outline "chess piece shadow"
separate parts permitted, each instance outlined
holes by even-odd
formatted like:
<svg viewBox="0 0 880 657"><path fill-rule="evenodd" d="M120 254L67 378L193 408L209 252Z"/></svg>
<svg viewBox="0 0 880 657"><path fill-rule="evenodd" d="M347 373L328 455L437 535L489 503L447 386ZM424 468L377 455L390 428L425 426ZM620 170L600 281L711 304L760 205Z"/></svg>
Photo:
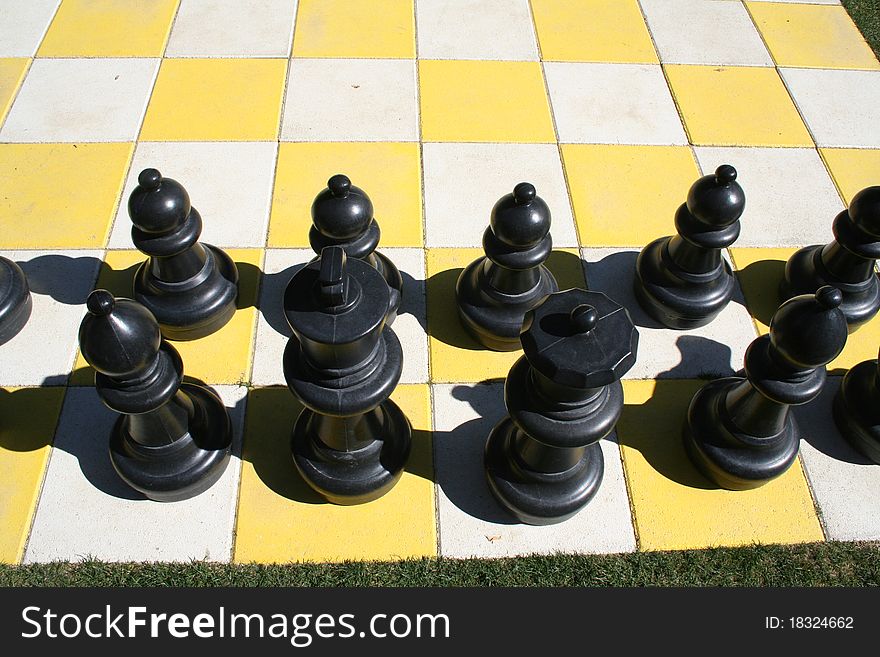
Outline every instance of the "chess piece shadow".
<svg viewBox="0 0 880 657"><path fill-rule="evenodd" d="M31 387L8 390L0 387L0 447L11 452L31 452L51 445L53 440L54 426L44 432L37 430L35 421L47 416L53 416L60 411L63 388L57 387Z"/></svg>
<svg viewBox="0 0 880 657"><path fill-rule="evenodd" d="M426 334L428 330L426 311L426 281L415 278L407 272L399 270L403 281L403 292L401 305L398 311L398 316L404 314L408 314L415 318Z"/></svg>
<svg viewBox="0 0 880 657"><path fill-rule="evenodd" d="M639 253L634 250L616 252L608 255L596 262L583 261L588 289L604 293L626 308L634 324L640 328L665 329L661 323L652 318L642 309L635 296L633 289L636 263Z"/></svg>
<svg viewBox="0 0 880 657"><path fill-rule="evenodd" d="M286 387L273 386L253 389L248 393L247 438L241 445L240 452L242 460L251 463L256 474L265 486L281 497L304 504L330 504L310 487L296 469L290 450L291 434L295 421L304 407ZM404 471L433 481L433 463L431 447L431 431L415 427L412 434L412 451Z"/></svg>
<svg viewBox="0 0 880 657"><path fill-rule="evenodd" d="M749 291L748 304L748 309L751 315L765 326L769 325L775 311L779 308L781 301L779 294L780 285L784 278L785 262L780 260L761 260L750 264L737 272L742 289Z"/></svg>
<svg viewBox="0 0 880 657"><path fill-rule="evenodd" d="M697 489L714 490L718 488L698 471L686 454L681 431L685 421L688 406L692 397L704 382L678 378L676 371L680 365L662 373L656 378L653 394L645 403L636 404L626 401L622 415L617 427L618 442L622 445L639 451L651 467L664 477L681 485ZM707 358L713 362L730 362L730 348L713 340L691 335L678 337L676 345L680 352L682 364L693 358ZM700 373L700 378L711 379L732 374L732 369L723 372L707 371ZM645 427L657 427L662 429L652 434Z"/></svg>
<svg viewBox="0 0 880 657"><path fill-rule="evenodd" d="M77 257L55 254L46 254L27 260L17 262L25 274L32 294L49 296L60 303L71 305L84 304L87 296L94 286L100 269L104 264L101 259L89 256Z"/></svg>
<svg viewBox="0 0 880 657"><path fill-rule="evenodd" d="M802 432L802 440L818 451L835 460L856 465L873 466L877 468L876 464L856 450L840 432L833 418L833 409L834 399L844 377L828 375L822 390L817 398L800 407L795 407L793 411Z"/></svg>
<svg viewBox="0 0 880 657"><path fill-rule="evenodd" d="M484 380L476 385L457 385L451 391L455 399L467 402L479 417L465 422L450 431L434 432L434 447L436 463L446 465L438 470L437 483L447 498L462 511L483 521L506 525L518 524L517 520L499 505L489 489L483 464L483 453L487 439L492 429L506 414L503 396L503 379Z"/></svg>
<svg viewBox="0 0 880 657"><path fill-rule="evenodd" d="M263 317L273 330L287 338L291 338L292 332L283 313L283 300L285 289L291 278L306 265L307 260L290 266L279 272L269 274L264 272L261 273L261 282L257 306Z"/></svg>

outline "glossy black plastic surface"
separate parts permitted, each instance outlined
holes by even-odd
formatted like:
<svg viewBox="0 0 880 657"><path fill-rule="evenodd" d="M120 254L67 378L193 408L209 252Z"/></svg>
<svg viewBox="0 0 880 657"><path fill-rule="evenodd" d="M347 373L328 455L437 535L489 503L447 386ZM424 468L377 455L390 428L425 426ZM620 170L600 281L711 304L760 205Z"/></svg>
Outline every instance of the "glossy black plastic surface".
<svg viewBox="0 0 880 657"><path fill-rule="evenodd" d="M221 249L198 241L202 228L202 219L190 202L187 192L177 181L163 177L156 169L144 169L138 177L139 184L129 197L128 210L133 223L132 238L135 246L150 258L135 272L134 298L149 309L159 322L163 336L171 340L194 340L215 332L227 323L235 313L238 288L238 271L232 259Z"/></svg>
<svg viewBox="0 0 880 657"><path fill-rule="evenodd" d="M375 219L372 202L363 190L353 185L348 177L341 173L330 177L326 188L317 195L311 207L312 226L309 233L310 246L319 255L326 246L342 246L345 250L347 257L361 259L379 271L390 288L389 307L387 323L391 325L396 317L402 300L403 281L400 272L391 260L376 250L380 240L380 227Z"/></svg>
<svg viewBox="0 0 880 657"><path fill-rule="evenodd" d="M297 272L289 282L284 295L284 312L293 332L284 353L283 368L288 387L306 406L293 427L291 446L294 462L306 482L326 499L337 504L359 504L381 497L397 483L409 458L412 428L404 414L388 397L397 385L402 371L402 347L386 320L391 292L383 276L366 262L348 257L342 245L324 247L319 258Z"/></svg>
<svg viewBox="0 0 880 657"><path fill-rule="evenodd" d="M217 395L207 387L191 383L182 383L183 367L178 351L162 338L157 321L147 308L130 299L114 298L107 290L92 291L87 300L88 312L81 324L79 332L80 349L86 361L96 369L95 383L98 394L109 408L121 414L114 427L109 441L111 462L122 480L151 499L159 501L175 501L189 498L206 490L222 475L228 463L232 439L231 424L225 407Z"/></svg>
<svg viewBox="0 0 880 657"><path fill-rule="evenodd" d="M4 257L0 257L0 344L4 344L13 338L26 324L31 314L32 308L32 300L27 280L24 273L16 263Z"/></svg>
<svg viewBox="0 0 880 657"><path fill-rule="evenodd" d="M676 236L659 238L647 245L637 259L634 289L640 304L649 315L667 327L677 329L691 329L707 324L721 312L731 299L735 286L734 276L731 268L720 252L734 243L740 232L739 219L745 208L745 195L736 180L737 172L731 165L721 165L714 174L702 177L691 186L686 203L679 207L675 217Z"/></svg>
<svg viewBox="0 0 880 657"><path fill-rule="evenodd" d="M502 197L492 209L490 223L483 236L484 256L471 263L460 275L455 290L461 320L466 329L486 348L501 351L512 351L520 348L519 336L525 314L558 288L556 280L544 264L552 249L552 239L550 234L551 214L547 205L536 193L535 186L524 182L517 185L512 193Z"/></svg>
<svg viewBox="0 0 880 657"><path fill-rule="evenodd" d="M877 359L871 359L860 363L850 369L844 377L834 400L833 411L835 422L841 434L864 456L875 463L880 464L880 373Z"/></svg>
<svg viewBox="0 0 880 657"><path fill-rule="evenodd" d="M754 340L745 354L745 377L727 377L713 381L699 390L690 403L683 432L686 449L693 462L707 477L721 487L733 490L756 488L783 474L797 458L801 433L789 407L809 402L820 393L826 377L825 366L843 350L847 336L846 320L840 308L842 293L827 285L813 294L798 296L784 303L773 316L768 334Z"/></svg>
<svg viewBox="0 0 880 657"><path fill-rule="evenodd" d="M571 289L551 295L526 315L522 335L524 355L515 362L505 382L505 403L509 414L490 432L485 449L485 463L488 485L498 501L521 522L537 525L556 523L571 517L592 499L601 483L604 465L599 439L612 436L623 406L623 394L619 379L636 361L638 333L626 310L601 293Z"/></svg>
<svg viewBox="0 0 880 657"><path fill-rule="evenodd" d="M840 289L843 294L843 301L840 307L846 318L851 332L856 330L875 315L880 309L880 286L875 270L875 261L880 255L880 185L863 189L854 196L848 209L837 215L832 226L834 240L826 245L816 245L803 248L794 253L786 264L784 280L781 287L781 296L786 299L799 294L815 292L821 286L830 285Z"/></svg>

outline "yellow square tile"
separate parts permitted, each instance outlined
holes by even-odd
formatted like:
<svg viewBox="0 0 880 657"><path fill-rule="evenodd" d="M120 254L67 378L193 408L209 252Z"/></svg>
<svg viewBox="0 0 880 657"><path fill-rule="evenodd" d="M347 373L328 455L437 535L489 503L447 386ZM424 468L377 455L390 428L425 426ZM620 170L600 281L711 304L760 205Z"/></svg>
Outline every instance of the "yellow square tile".
<svg viewBox="0 0 880 657"><path fill-rule="evenodd" d="M625 380L624 385L625 407L617 428L640 547L644 550L698 549L714 546L735 546L756 543L792 543L824 540L807 483L799 460L782 476L756 489L745 491L731 491L720 489L699 473L686 454L682 437L682 429L690 399L705 382L682 380Z"/></svg>
<svg viewBox="0 0 880 657"><path fill-rule="evenodd" d="M555 137L541 67L538 62L470 61L458 61L420 60L419 72L422 136L423 141L478 142L507 142L528 143L555 142Z"/></svg>
<svg viewBox="0 0 880 657"><path fill-rule="evenodd" d="M87 144L0 144L0 249L25 248L56 249L67 248L101 248L106 243L134 146L130 143L91 143Z"/></svg>
<svg viewBox="0 0 880 657"><path fill-rule="evenodd" d="M41 57L162 57L179 0L149 0L138 2L127 0L63 0L36 54Z"/></svg>
<svg viewBox="0 0 880 657"><path fill-rule="evenodd" d="M0 389L0 505L0 563L20 563L29 533L64 396L64 387Z"/></svg>
<svg viewBox="0 0 880 657"><path fill-rule="evenodd" d="M819 5L746 2L747 7L778 66L860 69L880 69L877 59L844 8L838 5Z"/></svg>
<svg viewBox="0 0 880 657"><path fill-rule="evenodd" d="M286 59L166 59L162 62L139 138L149 141L264 141L277 139L287 65Z"/></svg>
<svg viewBox="0 0 880 657"><path fill-rule="evenodd" d="M328 178L337 173L344 173L370 196L381 232L380 247L421 247L423 243L420 148L418 143L392 143L370 142L346 143L285 143L280 144L269 230L269 245L273 247L309 247L308 234L312 224L310 210L314 198L327 184Z"/></svg>
<svg viewBox="0 0 880 657"><path fill-rule="evenodd" d="M698 145L743 146L813 146L812 140L775 68L753 67L726 67L679 65L668 65L665 69L675 99L683 118L691 143Z"/></svg>
<svg viewBox="0 0 880 657"><path fill-rule="evenodd" d="M429 338L431 381L435 383L448 383L459 382L472 383L506 377L512 365L522 354L521 350L510 352L496 352L487 349L475 341L461 324L455 297L455 284L463 268L479 257L484 256L482 249L466 248L436 248L427 250L427 326ZM583 266L576 249L555 249L546 264L554 275L561 290L576 287L585 288Z"/></svg>
<svg viewBox="0 0 880 657"><path fill-rule="evenodd" d="M415 58L414 8L411 0L303 0L299 1L292 55L300 57L330 58L334 57L357 58Z"/></svg>
<svg viewBox="0 0 880 657"><path fill-rule="evenodd" d="M856 149L826 149L819 151L836 185L839 192L847 205L857 193L866 187L880 185L880 150Z"/></svg>
<svg viewBox="0 0 880 657"><path fill-rule="evenodd" d="M386 560L437 555L432 456L429 389L427 385L399 385L391 398L405 411L413 426L413 446L409 462L403 476L391 491L377 500L363 505L337 506L325 502L302 479L295 468L290 451L290 434L295 420L302 407L286 388L264 388L252 390L248 397L234 558L236 562L336 561L351 560Z"/></svg>
<svg viewBox="0 0 880 657"><path fill-rule="evenodd" d="M239 273L239 285L238 310L230 321L218 331L198 340L173 342L173 346L179 351L183 360L185 376L197 379L209 384L246 384L250 379L260 271L263 251L255 249L224 249L235 262ZM108 289L116 296L133 298L132 288L135 271L147 257L135 250L108 251L98 277L96 288ZM79 353L70 381L71 385L94 385L94 371L86 362Z"/></svg>
<svg viewBox="0 0 880 657"><path fill-rule="evenodd" d="M575 3L564 0L532 0L531 4L543 60L553 61L636 63L658 63L658 58L639 6L637 0L585 0Z"/></svg>
<svg viewBox="0 0 880 657"><path fill-rule="evenodd" d="M686 201L689 188L700 175L690 148L679 146L645 146L566 144L561 147L581 245L587 247L622 246L643 246L654 239L674 233L674 215L679 206Z"/></svg>
<svg viewBox="0 0 880 657"><path fill-rule="evenodd" d="M13 100L24 77L30 60L26 58L0 58L0 125L1 125L12 104Z"/></svg>
<svg viewBox="0 0 880 657"><path fill-rule="evenodd" d="M759 333L764 334L769 330L769 324L773 314L780 305L779 289L784 276L785 263L796 249L770 248L732 248L731 254L736 267L748 310L753 317ZM877 352L880 345L880 314L848 336L846 345L840 355L827 366L828 374L842 374L855 365L865 360L877 358ZM832 239L829 225L829 241Z"/></svg>

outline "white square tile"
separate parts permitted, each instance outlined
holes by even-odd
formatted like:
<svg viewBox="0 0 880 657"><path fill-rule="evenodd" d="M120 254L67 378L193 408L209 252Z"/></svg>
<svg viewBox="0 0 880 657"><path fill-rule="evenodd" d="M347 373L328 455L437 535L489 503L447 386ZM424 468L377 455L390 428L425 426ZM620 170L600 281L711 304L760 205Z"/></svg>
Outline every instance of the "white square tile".
<svg viewBox="0 0 880 657"><path fill-rule="evenodd" d="M791 148L750 148L694 147L701 170L707 174L713 172L720 164L730 164L737 169L739 182L745 194L746 204L741 220L741 233L733 247L798 247L830 241L832 237L831 228L833 220L844 206L822 161L815 149Z"/></svg>
<svg viewBox="0 0 880 657"><path fill-rule="evenodd" d="M712 322L700 328L684 331L668 329L648 316L639 305L633 290L637 250L621 249L583 249L582 256L585 262L586 280L589 289L603 293L627 309L639 332L637 362L623 377L629 379L673 378L679 379L713 378L730 374L742 368L746 348L757 335L752 319L745 307L744 299L738 283L733 299ZM675 231L670 219L671 235Z"/></svg>
<svg viewBox="0 0 880 657"><path fill-rule="evenodd" d="M641 5L662 62L677 64L701 64L750 66L772 66L773 62L763 43L762 39L744 6L739 2L712 0L641 0Z"/></svg>
<svg viewBox="0 0 880 657"><path fill-rule="evenodd" d="M140 142L136 148L109 242L109 248L132 249L131 222L127 208L127 201L136 186L139 173L146 168L156 168L164 175L181 183L188 192L192 205L197 209L203 220L202 240L216 246L241 248L265 246L277 148L276 142Z"/></svg>
<svg viewBox="0 0 880 657"><path fill-rule="evenodd" d="M166 52L168 57L287 57L290 51L297 5L296 0L263 0L244 2L240 0L181 0Z"/></svg>
<svg viewBox="0 0 880 657"><path fill-rule="evenodd" d="M28 57L33 56L44 36L46 31L54 16L61 0L4 0L0 5L0 57Z"/></svg>
<svg viewBox="0 0 880 657"><path fill-rule="evenodd" d="M875 503L880 495L880 465L871 462L854 449L838 432L832 414L832 405L842 377L829 377L819 397L795 410L795 416L804 435L801 445L801 456L814 497L819 507L827 538L831 540L880 540L880 507Z"/></svg>
<svg viewBox="0 0 880 657"><path fill-rule="evenodd" d="M666 81L659 65L547 62L544 67L560 143L580 143L682 145L688 142Z"/></svg>
<svg viewBox="0 0 880 657"><path fill-rule="evenodd" d="M35 60L9 113L0 135L1 140L13 142L86 142L133 141L137 138L159 64L159 59L105 59L39 59Z"/></svg>
<svg viewBox="0 0 880 657"><path fill-rule="evenodd" d="M426 226L426 243L428 247L481 247L483 233L489 224L491 209L500 197L511 192L517 183L527 181L535 185L538 194L548 205L552 214L551 233L555 247L577 246L577 238L564 175L557 146L552 144L486 144L424 143L423 150Z"/></svg>
<svg viewBox="0 0 880 657"><path fill-rule="evenodd" d="M260 313L258 321L252 378L253 384L259 386L286 385L282 367L283 353L291 333L283 313L283 297L286 286L298 268L316 256L310 249L269 249L266 253L259 305ZM420 249L394 248L385 249L380 246L380 251L394 262L401 272L404 280L403 301L392 328L399 339L403 350L403 369L400 383L427 383L428 377L425 290L424 252Z"/></svg>
<svg viewBox="0 0 880 657"><path fill-rule="evenodd" d="M423 59L534 60L538 59L537 41L533 26L528 0L416 0L416 17L419 57Z"/></svg>
<svg viewBox="0 0 880 657"><path fill-rule="evenodd" d="M233 386L216 386L215 390L227 406L234 428L233 454L223 475L209 490L193 498L179 502L163 503L148 500L121 480L112 467L108 451L109 435L118 415L103 405L93 387L70 388L67 392L24 562L42 562L56 560L74 560L90 557L108 561L176 561L195 560L230 561L240 468L239 458L246 388Z"/></svg>
<svg viewBox="0 0 880 657"><path fill-rule="evenodd" d="M73 365L78 344L78 329L85 312L85 301L94 286L102 260L102 251L5 251L0 254L18 264L24 272L30 286L33 308L29 320L18 334L0 348L0 385L14 386L29 385L65 385Z"/></svg>
<svg viewBox="0 0 880 657"><path fill-rule="evenodd" d="M415 62L410 60L331 59L293 59L291 63L282 126L282 141L416 141L419 137Z"/></svg>
<svg viewBox="0 0 880 657"><path fill-rule="evenodd" d="M880 148L880 71L829 70L819 69L780 68L780 72L810 131L816 144L821 147L847 147Z"/></svg>
<svg viewBox="0 0 880 657"><path fill-rule="evenodd" d="M488 489L483 462L483 450L489 432L505 414L502 385L433 385L434 411L433 441L437 482L441 556L447 557L504 557L540 553L568 552L605 553L633 551L636 547L627 493L617 443L610 440L601 440L605 467L604 478L597 494L578 514L563 523L540 527L520 524L501 507Z"/></svg>

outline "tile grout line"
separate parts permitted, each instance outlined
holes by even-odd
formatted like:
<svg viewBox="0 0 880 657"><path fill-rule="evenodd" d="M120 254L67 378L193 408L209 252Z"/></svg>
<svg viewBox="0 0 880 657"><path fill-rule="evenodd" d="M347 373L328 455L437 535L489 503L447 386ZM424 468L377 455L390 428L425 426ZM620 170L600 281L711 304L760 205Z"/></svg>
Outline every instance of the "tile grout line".
<svg viewBox="0 0 880 657"><path fill-rule="evenodd" d="M417 0L412 1L412 21L413 31L415 86L420 176L420 197L422 232L422 242L420 246L424 271L424 300L425 340L424 345L427 357L427 377L430 431L431 441L431 459L433 479L432 484L434 515L434 536L435 560L444 557L441 550L440 493L437 472L435 439L436 409L434 394L433 368L431 348L431 340L428 324L428 280L427 215L425 188L424 146L422 125L420 75L420 60L418 30L418 15Z"/></svg>

